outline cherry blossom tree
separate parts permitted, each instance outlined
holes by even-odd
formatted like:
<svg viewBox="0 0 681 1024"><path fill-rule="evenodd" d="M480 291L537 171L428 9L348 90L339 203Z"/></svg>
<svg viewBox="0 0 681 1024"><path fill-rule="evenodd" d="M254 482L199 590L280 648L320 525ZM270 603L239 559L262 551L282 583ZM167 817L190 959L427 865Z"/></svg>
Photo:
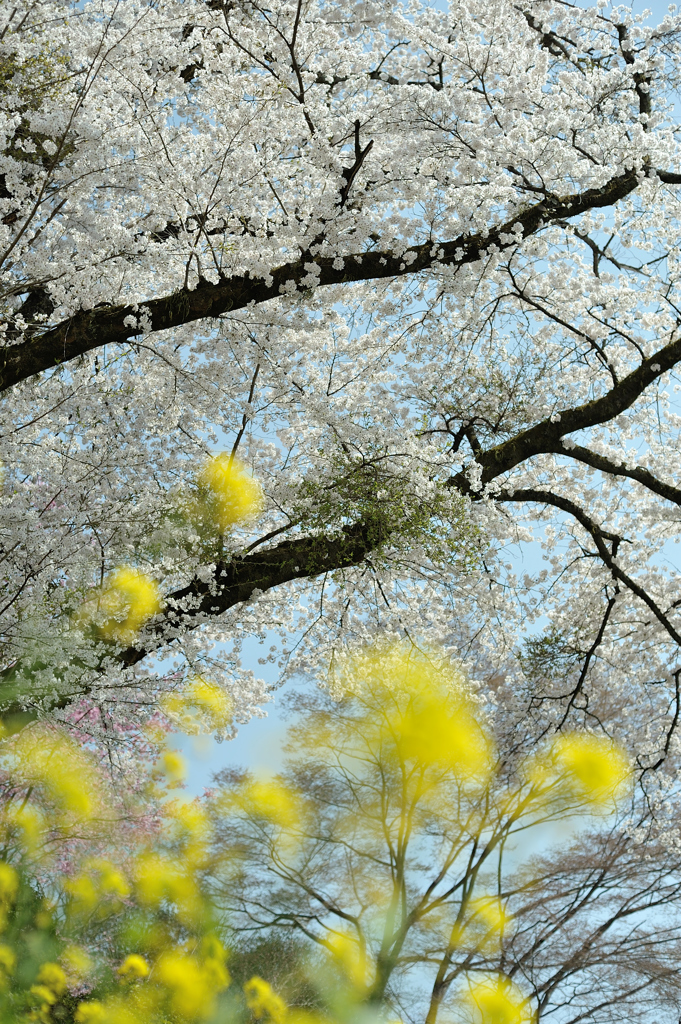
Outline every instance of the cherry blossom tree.
<svg viewBox="0 0 681 1024"><path fill-rule="evenodd" d="M681 611L669 546L678 539L676 366L681 356L678 250L681 166L672 101L678 79L680 18L672 12L660 25L606 2L585 10L560 0L428 3L334 0L155 0L34 1L6 8L0 23L0 277L3 342L0 379L4 395L2 526L4 711L52 712L87 698L111 715L147 713L164 687L158 658L175 659L174 680L203 673L231 692L236 719L262 703L267 688L238 661L244 639L279 631L283 670L304 670L355 639L381 630L439 642L489 673L509 706L531 711L538 730L583 721L602 729L624 707L644 773L670 753L680 709ZM117 570L142 572L158 586L160 607L131 639L87 635L78 612ZM207 457L239 454L263 486L260 517L210 532L196 515ZM531 541L545 546L547 562L524 573L510 549ZM536 632L519 660L519 637Z"/></svg>

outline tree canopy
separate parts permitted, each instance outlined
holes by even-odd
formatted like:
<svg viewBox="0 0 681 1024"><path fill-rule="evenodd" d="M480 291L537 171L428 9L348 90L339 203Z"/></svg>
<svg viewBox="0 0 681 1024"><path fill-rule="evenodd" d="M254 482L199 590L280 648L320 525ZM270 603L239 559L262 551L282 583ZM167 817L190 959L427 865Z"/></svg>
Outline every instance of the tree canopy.
<svg viewBox="0 0 681 1024"><path fill-rule="evenodd" d="M620 7L580 8L559 0L428 3L334 0L95 2L35 1L4 10L0 24L0 264L4 422L2 442L3 710L60 713L86 696L114 717L154 706L159 692L205 672L229 695L237 719L263 700L264 685L238 663L243 638L281 632L283 667L302 669L378 628L442 643L483 668L492 648L513 700L545 722L608 724L608 708L627 704L642 771L667 756L679 715L680 600L669 548L678 536L676 367L681 356L678 237L681 164L672 100L678 79L680 18L670 13L658 27ZM235 524L211 513L211 455L239 456L263 488L259 514ZM140 630L89 629L81 611L103 598L122 622L132 590L111 598L120 573L154 583ZM508 549L531 538L546 545L548 562L524 574ZM517 658L519 638L538 623L542 630ZM160 679L159 657L175 663Z"/></svg>

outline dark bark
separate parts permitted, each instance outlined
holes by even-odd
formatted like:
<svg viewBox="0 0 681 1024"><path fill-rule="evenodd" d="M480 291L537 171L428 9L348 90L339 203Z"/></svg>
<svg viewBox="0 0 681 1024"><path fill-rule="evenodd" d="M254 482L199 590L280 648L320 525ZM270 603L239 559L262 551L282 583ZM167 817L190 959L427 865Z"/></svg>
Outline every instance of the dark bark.
<svg viewBox="0 0 681 1024"><path fill-rule="evenodd" d="M251 599L256 592L264 592L285 583L317 576L359 564L367 555L388 538L378 523L363 522L344 528L342 534L334 537L310 536L282 542L274 547L251 553L217 565L211 579L207 582L196 577L186 586L166 595L166 612L145 631L143 642L130 647L119 655L120 662L127 666L136 664L155 649L168 642L168 632L179 627L182 632L197 627L206 619L222 613L239 604Z"/></svg>
<svg viewBox="0 0 681 1024"><path fill-rule="evenodd" d="M185 586L166 595L164 611L145 628L137 643L121 651L109 650L102 658L98 670L103 671L112 663L129 667L172 642L174 636L199 627L205 621L251 599L255 594L295 580L314 577L359 564L372 551L389 538L381 520L346 527L334 537L311 536L284 541L274 547L252 552L216 566L210 579L195 577ZM26 677L31 675L31 666L15 664L0 672L0 710L6 727L9 720L22 724L34 717L39 708L62 709L91 692L89 686L79 687L77 691L55 695L53 685L49 697L33 692L29 706L20 697L24 692ZM92 677L98 669L92 665L83 665L83 675ZM35 669L45 669L46 665L40 664Z"/></svg>
<svg viewBox="0 0 681 1024"><path fill-rule="evenodd" d="M388 540L385 527L366 521L345 527L341 535L296 538L258 549L215 567L208 582L197 576L185 586L166 596L166 610L145 628L136 644L121 652L110 651L102 662L102 668L114 661L130 667L171 642L173 638L263 592L297 579L312 578L361 563L368 554ZM575 408L559 410L558 419L550 418L485 451L470 426L476 460L482 468L483 486L537 455L552 454L575 459L605 473L627 477L673 503L681 505L681 489L654 476L648 470L617 465L584 447L562 443L566 435L609 421L633 405L647 387L681 360L681 337L671 341L600 397ZM589 209L608 206L635 190L640 175L630 170L612 179L606 186L571 197L546 198L487 235L466 236L440 245L429 242L411 249L414 260L376 251L347 258L343 269L334 269L332 257L317 257L320 286L415 274L438 265L463 265L483 258L491 246L501 250L517 243L501 239L519 224L524 236L536 232L543 224L573 217ZM123 343L137 332L122 322L133 313L130 306L107 306L80 313L52 329L4 350L0 381L3 390L35 374L107 344ZM145 305L154 331L207 318L277 297L286 281L302 281L309 257L273 270L271 284L244 276L225 279L214 285L203 281L195 288L152 300ZM614 546L618 541L575 504L546 490L507 490L498 495L498 501L545 502L575 517L592 537L599 556L615 578L647 605L672 638L681 644L681 637L664 609L659 609L648 595L616 565ZM0 703L6 713L19 712L12 684L18 665L0 675L6 696ZM449 480L449 485L476 499L467 476L461 472ZM82 693L50 699L51 707L63 707ZM660 179L676 184L681 176L658 171ZM43 303L42 293L37 290L26 303Z"/></svg>
<svg viewBox="0 0 681 1024"><path fill-rule="evenodd" d="M363 252L346 258L343 269L334 269L335 256L318 256L313 260L319 269L319 286L412 275L440 264L445 266L470 264L479 260L492 248L505 250L518 243L504 238L520 226L523 237L533 234L543 225L557 220L575 217L591 209L607 207L630 194L638 186L638 173L631 170L612 178L603 188L587 190L575 196L547 197L485 234L465 235L448 242L428 242L411 248L401 257L382 251ZM80 312L45 332L3 350L0 367L0 392L38 373L74 359L102 346L126 342L140 333L139 329L125 324L126 318L138 316L130 306L111 305ZM272 270L272 283L245 275L225 278L214 285L202 279L194 290L186 289L139 304L147 311L152 331L164 330L243 308L252 302L258 304L280 296L288 282L299 284L307 276L310 256Z"/></svg>
<svg viewBox="0 0 681 1024"><path fill-rule="evenodd" d="M610 421L632 406L646 388L665 372L673 368L681 358L681 336L642 361L640 366L625 377L601 397L571 409L560 409L553 418L546 419L487 451L476 451L476 461L483 469L481 481L483 486L537 454L559 453L568 457L573 456L598 468L636 479L652 489L677 503L680 492L675 488L658 481L646 470L629 471L624 467L615 467L604 458L577 446L562 445L562 439L568 434ZM458 474L448 482L466 491L470 489L464 474Z"/></svg>

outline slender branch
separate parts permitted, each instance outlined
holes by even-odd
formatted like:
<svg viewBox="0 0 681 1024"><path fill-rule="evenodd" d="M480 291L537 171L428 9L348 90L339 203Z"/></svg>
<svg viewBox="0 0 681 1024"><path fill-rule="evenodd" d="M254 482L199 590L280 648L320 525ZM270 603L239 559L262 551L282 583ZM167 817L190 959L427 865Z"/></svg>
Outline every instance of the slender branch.
<svg viewBox="0 0 681 1024"><path fill-rule="evenodd" d="M513 491L501 491L495 498L500 501L523 502L538 502L555 507L571 515L591 537L597 549L598 555L610 571L613 577L621 582L647 606L675 643L681 645L681 635L665 613L648 593L619 566L612 551L608 550L606 539L618 541L617 537L604 530L579 506L569 499L546 490L524 488Z"/></svg>
<svg viewBox="0 0 681 1024"><path fill-rule="evenodd" d="M578 696L582 691L588 672L589 666L598 648L602 643L610 616L615 605L619 591L616 587L615 594L609 598L596 636L586 654L578 680L572 692L561 720L556 727L556 731L560 731L566 722Z"/></svg>
<svg viewBox="0 0 681 1024"><path fill-rule="evenodd" d="M660 482L645 470L628 470L622 466L611 470L608 460L571 443L561 444L562 438L571 433L609 421L632 406L646 388L681 359L681 335L648 358L643 359L639 367L626 376L601 397L570 409L562 410L491 449L476 453L476 461L482 468L481 487L535 455L556 452L569 456L576 450L583 455L582 461L588 461L596 467L638 480L674 502L678 501L679 490ZM465 474L461 472L448 479L448 484L470 492L470 485Z"/></svg>
<svg viewBox="0 0 681 1024"><path fill-rule="evenodd" d="M155 650L168 643L169 635L181 627L182 631L199 627L204 621L277 586L298 579L305 579L360 564L368 553L387 538L383 524L368 521L344 527L342 535L333 537L311 536L285 541L274 547L251 553L217 565L210 579L198 575L185 586L167 595L165 612L154 620L137 643L118 654L116 660L126 666L134 665Z"/></svg>
<svg viewBox="0 0 681 1024"><path fill-rule="evenodd" d="M343 168L342 173L345 183L341 191L339 203L339 207L344 207L346 203L353 183L374 143L371 139L363 150L360 143L360 134L361 122L357 119L354 124L354 129L355 159L353 165L348 168Z"/></svg>
<svg viewBox="0 0 681 1024"><path fill-rule="evenodd" d="M676 504L681 506L681 489L665 482L656 477L648 470L642 467L628 467L623 464L617 464L606 457L581 446L575 445L567 449L557 445L552 449L555 454L559 454L577 460L611 476L618 476L631 479L641 484L651 491Z"/></svg>

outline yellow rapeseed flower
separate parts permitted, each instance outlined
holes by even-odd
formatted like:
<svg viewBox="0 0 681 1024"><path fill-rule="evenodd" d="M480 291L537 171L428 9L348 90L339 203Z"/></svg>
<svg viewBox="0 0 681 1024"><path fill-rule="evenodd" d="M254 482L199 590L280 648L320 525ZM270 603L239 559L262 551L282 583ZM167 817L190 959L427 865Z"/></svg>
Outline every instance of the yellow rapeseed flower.
<svg viewBox="0 0 681 1024"><path fill-rule="evenodd" d="M512 916L505 909L501 900L495 897L483 896L470 901L470 919L463 932L462 943L467 946L473 945L480 949L491 946L498 947L508 926L512 920Z"/></svg>
<svg viewBox="0 0 681 1024"><path fill-rule="evenodd" d="M117 902L127 897L130 892L130 886L124 875L107 860L94 859L84 862L83 872L68 879L65 884L65 889L72 898L72 911L78 914L88 914L101 902L107 900Z"/></svg>
<svg viewBox="0 0 681 1024"><path fill-rule="evenodd" d="M164 697L161 704L164 711L184 733L194 734L204 731L224 731L232 722L233 702L227 693L218 686L199 676L192 679L182 691L170 694Z"/></svg>
<svg viewBox="0 0 681 1024"><path fill-rule="evenodd" d="M154 981L164 987L168 993L170 1009L172 1013L189 1020L212 1018L215 1010L215 997L230 983L226 970L221 974L215 970L215 964L206 965L197 959L178 950L173 950L162 954L155 966L153 975Z"/></svg>
<svg viewBox="0 0 681 1024"><path fill-rule="evenodd" d="M163 753L161 760L162 769L164 773L170 781L177 782L183 780L186 775L186 762L183 756L178 752L174 750L168 750Z"/></svg>
<svg viewBox="0 0 681 1024"><path fill-rule="evenodd" d="M247 779L237 792L227 796L226 800L229 805L238 807L252 817L262 818L283 829L293 829L300 821L301 809L297 795L293 790L276 779L265 781Z"/></svg>
<svg viewBox="0 0 681 1024"><path fill-rule="evenodd" d="M30 987L29 992L33 1002L37 1004L37 1014L39 1020L46 1021L51 1017L50 1010L67 989L67 980L64 971L58 964L49 962L42 965L37 976L37 983Z"/></svg>
<svg viewBox="0 0 681 1024"><path fill-rule="evenodd" d="M350 935L343 933L336 933L327 941L327 947L335 963L341 970L346 979L350 982L353 988L359 992L365 991L367 984L367 958L356 939Z"/></svg>
<svg viewBox="0 0 681 1024"><path fill-rule="evenodd" d="M383 746L392 739L400 758L451 771L461 779L486 781L492 769L493 746L489 736L478 720L461 671L441 656L428 657L404 642L377 645L359 650L345 662L342 671L343 690L363 704L370 719L371 742Z"/></svg>
<svg viewBox="0 0 681 1024"><path fill-rule="evenodd" d="M46 826L44 817L38 809L30 805L22 806L12 806L3 809L2 820L4 825L11 831L17 831L20 835L21 845L26 852L34 852L37 848L40 836Z"/></svg>
<svg viewBox="0 0 681 1024"><path fill-rule="evenodd" d="M470 986L466 999L476 1024L530 1024L535 1019L528 1002L520 991L509 979L501 975L486 978Z"/></svg>
<svg viewBox="0 0 681 1024"><path fill-rule="evenodd" d="M258 1020L265 1018L275 1024L284 1024L287 1014L287 1008L285 1002L277 995L266 981L258 976L253 976L243 987L247 1006Z"/></svg>
<svg viewBox="0 0 681 1024"><path fill-rule="evenodd" d="M201 471L198 477L200 500L200 515L209 518L220 533L224 533L232 526L245 521L259 513L263 506L263 497L262 490L257 480L250 475L245 467L238 459L230 457L227 453L221 453L209 460Z"/></svg>
<svg viewBox="0 0 681 1024"><path fill-rule="evenodd" d="M91 959L85 951L79 946L68 946L64 951L60 958L68 975L73 979L80 981L91 971L93 965Z"/></svg>
<svg viewBox="0 0 681 1024"><path fill-rule="evenodd" d="M37 978L38 983L50 989L57 997L61 995L66 991L67 985L67 979L64 970L59 964L52 962L48 962L43 964L40 968Z"/></svg>
<svg viewBox="0 0 681 1024"><path fill-rule="evenodd" d="M99 780L95 764L91 756L67 736L52 727L39 723L34 723L3 742L0 748L0 764L18 790L30 792L32 801L3 808L1 820L10 833L20 831L23 848L31 851L39 842L40 834L45 827L64 821L72 824L74 818L91 819L98 810ZM45 821L35 804L47 801L49 822Z"/></svg>
<svg viewBox="0 0 681 1024"><path fill-rule="evenodd" d="M71 899L71 911L78 914L87 915L97 906L100 896L98 888L91 876L80 874L66 880L64 887Z"/></svg>
<svg viewBox="0 0 681 1024"><path fill-rule="evenodd" d="M157 909L163 901L167 900L174 905L181 920L188 923L194 923L200 918L204 906L195 881L186 864L181 864L151 852L139 857L136 866L136 893L141 904Z"/></svg>
<svg viewBox="0 0 681 1024"><path fill-rule="evenodd" d="M105 1007L100 1001L94 1000L95 1001L81 1002L78 1006L75 1015L76 1024L104 1024L107 1020L107 1011Z"/></svg>
<svg viewBox="0 0 681 1024"><path fill-rule="evenodd" d="M204 864L208 855L208 845L211 834L211 824L207 813L196 800L191 802L183 801L176 801L168 805L166 812L167 819L174 824L173 832L175 838L183 842L182 859L185 866L196 868Z"/></svg>
<svg viewBox="0 0 681 1024"><path fill-rule="evenodd" d="M114 865L105 860L97 860L92 862L92 868L98 872L100 877L100 888L104 893L123 899L129 895L130 891L130 887L126 878Z"/></svg>
<svg viewBox="0 0 681 1024"><path fill-rule="evenodd" d="M137 954L129 954L117 970L118 975L126 979L139 979L147 977L149 973L149 966L143 957Z"/></svg>
<svg viewBox="0 0 681 1024"><path fill-rule="evenodd" d="M121 567L113 573L99 594L97 601L88 601L80 615L93 621L99 634L106 640L113 640L123 643L131 643L141 628L162 609L162 603L158 585L142 573L129 567Z"/></svg>
<svg viewBox="0 0 681 1024"><path fill-rule="evenodd" d="M10 865L5 862L0 862L0 903L7 907L11 906L15 899L18 889L19 881L19 877L15 869Z"/></svg>
<svg viewBox="0 0 681 1024"><path fill-rule="evenodd" d="M8 946L4 944L0 944L0 989L6 988L8 978L12 973L16 964L16 956L13 950Z"/></svg>
<svg viewBox="0 0 681 1024"><path fill-rule="evenodd" d="M94 1000L80 1003L75 1014L76 1024L160 1024L160 1019L156 1011L158 1002L155 994L136 987L127 992L124 997L110 997L103 1001Z"/></svg>
<svg viewBox="0 0 681 1024"><path fill-rule="evenodd" d="M597 807L609 804L623 794L630 771L629 761L623 750L607 738L586 734L569 733L561 735L552 746L552 758L556 767L572 790L587 802Z"/></svg>
<svg viewBox="0 0 681 1024"><path fill-rule="evenodd" d="M406 759L414 759L424 765L435 764L450 768L457 774L467 778L485 778L489 775L491 763L489 742L467 704L463 700L452 712L442 694L422 692L412 708L403 715L399 724L401 736L401 748Z"/></svg>

